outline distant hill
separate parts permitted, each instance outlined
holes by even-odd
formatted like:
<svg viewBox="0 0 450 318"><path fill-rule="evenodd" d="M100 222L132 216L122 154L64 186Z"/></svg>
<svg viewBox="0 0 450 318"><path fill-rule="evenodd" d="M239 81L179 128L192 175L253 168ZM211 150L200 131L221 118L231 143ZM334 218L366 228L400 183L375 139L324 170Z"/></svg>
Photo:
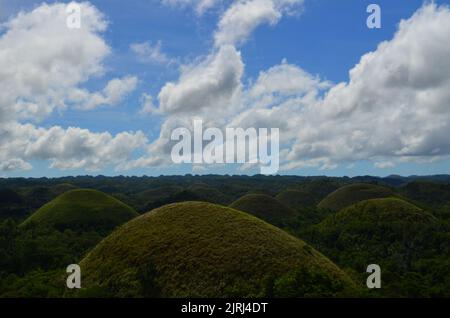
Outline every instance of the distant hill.
<svg viewBox="0 0 450 318"><path fill-rule="evenodd" d="M179 186L164 186L162 187L158 187L146 190L141 192L136 195L139 198L143 201L153 201L166 198L174 194L183 190L183 188Z"/></svg>
<svg viewBox="0 0 450 318"><path fill-rule="evenodd" d="M98 232L109 231L127 221L139 215L133 209L116 199L99 191L95 190L80 189L66 192L43 206L22 223L22 226L28 226L33 224L50 226L60 230L68 229L79 230L94 230Z"/></svg>
<svg viewBox="0 0 450 318"><path fill-rule="evenodd" d="M327 196L318 204L318 207L322 209L330 209L328 210L338 211L346 207L361 201L370 199L391 197L396 196L395 192L389 188L373 184L356 183L344 186L338 189Z"/></svg>
<svg viewBox="0 0 450 318"><path fill-rule="evenodd" d="M295 214L293 210L283 204L275 198L267 195L261 194L247 194L237 200L230 205L230 207L253 215L257 217L270 222L292 217Z"/></svg>
<svg viewBox="0 0 450 318"><path fill-rule="evenodd" d="M301 190L293 189L288 189L279 193L276 197L277 200L282 203L286 206L291 208L295 210L300 208L311 207L316 206L316 201L315 197L311 194L307 192Z"/></svg>
<svg viewBox="0 0 450 318"><path fill-rule="evenodd" d="M21 189L21 194L29 206L35 209L39 208L48 202L52 200L58 196L68 191L78 188L77 186L67 183L57 183L53 185L35 185Z"/></svg>
<svg viewBox="0 0 450 318"><path fill-rule="evenodd" d="M377 264L381 266L383 274L383 296L398 295L410 296L419 292L402 285L402 275L406 275L410 272L415 270L415 260L426 255L431 250L443 243L442 238L434 234L439 232L439 226L436 218L429 213L410 203L397 198L382 198L368 200L357 203L329 216L319 224L313 227L312 234L306 236L313 245L338 264L350 268L359 273L370 264ZM409 281L413 280L410 276Z"/></svg>
<svg viewBox="0 0 450 318"><path fill-rule="evenodd" d="M50 187L51 191L56 195L60 195L71 190L77 189L78 187L68 183L60 183L62 184L57 184L53 186Z"/></svg>
<svg viewBox="0 0 450 318"><path fill-rule="evenodd" d="M445 184L426 181L414 181L400 188L399 191L405 196L413 200L418 202L423 203L429 206L433 206L450 203L450 184Z"/></svg>
<svg viewBox="0 0 450 318"><path fill-rule="evenodd" d="M315 199L318 202L326 196L347 183L348 182L346 179L340 178L316 177L311 177L305 182L303 182L296 187L297 190L303 191L312 195Z"/></svg>
<svg viewBox="0 0 450 318"><path fill-rule="evenodd" d="M422 223L428 223L433 221L434 217L420 208L410 203L398 198L381 198L362 201L346 208L336 214L329 217L318 226L321 228L328 228L332 227L336 229L343 230L352 227L352 222L361 222L362 227L366 224L370 223L370 226L393 222L399 223L403 223L404 225Z"/></svg>
<svg viewBox="0 0 450 318"><path fill-rule="evenodd" d="M86 296L141 297L232 297L283 296L330 296L345 293L353 288L353 283L337 266L304 242L269 224L245 213L218 205L201 202L186 202L163 206L133 220L120 227L95 247L80 263L84 275L81 293Z"/></svg>
<svg viewBox="0 0 450 318"><path fill-rule="evenodd" d="M194 184L187 189L192 192L204 201L219 204L226 205L232 202L232 200L230 196L225 194L219 190L215 188L205 184Z"/></svg>
<svg viewBox="0 0 450 318"><path fill-rule="evenodd" d="M26 201L21 194L16 191L12 189L6 188L2 188L0 191L0 220L8 218L19 219L23 219L31 210L27 205Z"/></svg>
<svg viewBox="0 0 450 318"><path fill-rule="evenodd" d="M19 205L24 203L24 199L23 198L20 194L13 190L8 188L2 188L4 189L0 189L0 207L4 206Z"/></svg>

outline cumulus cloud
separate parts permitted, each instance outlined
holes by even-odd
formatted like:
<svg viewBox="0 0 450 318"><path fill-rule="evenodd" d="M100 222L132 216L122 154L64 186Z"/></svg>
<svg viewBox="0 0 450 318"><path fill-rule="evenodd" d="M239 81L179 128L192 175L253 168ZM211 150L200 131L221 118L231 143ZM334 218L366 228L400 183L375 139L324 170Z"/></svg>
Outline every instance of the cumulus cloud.
<svg viewBox="0 0 450 318"><path fill-rule="evenodd" d="M64 128L55 126L48 129L28 124L11 123L0 127L0 161L2 167L21 169L29 167L23 160L51 160L51 167L61 169L69 169L84 168L88 170L96 170L111 164L118 164L130 159L131 152L139 148L144 147L147 142L145 135L141 132L123 132L113 136L109 132L93 133L88 130L75 127ZM21 158L12 162L9 158Z"/></svg>
<svg viewBox="0 0 450 318"><path fill-rule="evenodd" d="M269 94L295 95L302 94L306 94L312 91L329 88L331 84L320 80L317 76L315 77L295 65L288 64L286 60L283 60L282 64L270 68L269 70L260 72L259 76L256 82L250 90L250 95L254 97Z"/></svg>
<svg viewBox="0 0 450 318"><path fill-rule="evenodd" d="M227 119L220 127L280 127L282 168L288 170L306 167L318 167L322 169L333 169L342 164L348 165L361 160L370 160L379 168L387 168L404 161L426 162L438 160L450 155L450 67L448 60L450 53L450 10L447 6L439 6L432 3L425 5L410 18L401 22L393 38L380 44L376 50L364 55L356 66L350 70L350 81L334 85L308 73L299 67L285 62L261 72L254 84L245 90L241 89L235 104L241 107L230 108L211 96L231 96L231 94L220 95L219 87L241 87L242 71L225 63L226 68L240 71L235 73L233 85L216 85L225 82L224 72L214 72L220 68L212 68L214 57L209 57L209 62L195 69L192 74L188 71L181 76L179 83L167 84L160 94L160 104L169 117L161 129L161 137L152 145L154 153L158 151L168 152L169 131L177 126L190 127L188 123L175 115L185 112L199 118L208 119L210 114ZM247 1L239 1L234 5L241 6L249 5ZM223 109L231 109L227 116L221 116ZM229 52L237 51L233 46L229 46ZM199 106L198 101L207 101Z"/></svg>
<svg viewBox="0 0 450 318"><path fill-rule="evenodd" d="M66 24L67 15L65 4L42 5L30 12L23 12L4 24L6 31L0 36L0 85L2 89L0 100L0 108L2 112L2 120L11 119L18 114L23 117L42 119L46 117L57 107L63 108L66 92L71 90L91 77L103 74L104 70L101 61L110 53L110 49L100 35L107 27L107 23L103 15L94 7L87 3L82 3L83 21L83 27L79 29L67 29Z"/></svg>
<svg viewBox="0 0 450 318"><path fill-rule="evenodd" d="M131 50L136 54L139 60L144 63L168 64L175 63L174 59L168 57L162 50L162 42L158 41L155 45L149 42L135 43L130 45Z"/></svg>
<svg viewBox="0 0 450 318"><path fill-rule="evenodd" d="M382 162L377 162L373 165L377 168L382 169L391 168L395 166L395 164L393 162L389 161L386 161Z"/></svg>
<svg viewBox="0 0 450 318"><path fill-rule="evenodd" d="M195 9L196 13L200 15L204 13L206 11L210 9L222 1L223 0L162 0L162 3L168 5L176 7L178 6L185 7L192 7Z"/></svg>
<svg viewBox="0 0 450 318"><path fill-rule="evenodd" d="M188 114L197 113L203 109L209 109L214 108L216 115L232 105L232 99L239 93L241 86L241 80L244 66L242 62L240 53L232 46L223 46L198 64L188 65L182 68L180 77L178 81L165 84L158 95L160 110L167 114L181 113Z"/></svg>
<svg viewBox="0 0 450 318"><path fill-rule="evenodd" d="M139 113L143 115L148 114L161 114L161 112L154 103L154 101L153 97L149 94L144 93L141 97L141 108L139 112Z"/></svg>
<svg viewBox="0 0 450 318"><path fill-rule="evenodd" d="M138 78L134 76L127 76L123 78L118 78L110 80L102 91L103 92L90 93L84 89L74 89L68 96L69 100L76 103L78 108L86 110L90 110L102 105L114 106L123 101L125 97L135 90L138 83Z"/></svg>
<svg viewBox="0 0 450 318"><path fill-rule="evenodd" d="M235 45L243 43L259 25L264 24L275 25L282 18L283 14L291 14L297 10L303 4L303 0L237 0L227 9L221 18L215 36L215 43L217 47L226 44L231 44Z"/></svg>
<svg viewBox="0 0 450 318"><path fill-rule="evenodd" d="M376 50L363 56L360 61L350 72L350 82L335 85L323 99L312 105L299 118L299 131L296 142L288 156L290 161L328 158L335 162L365 160L376 160L388 158L394 160L414 160L426 157L444 157L450 155L450 114L449 110L450 100L450 42L446 39L450 38L450 11L448 7L429 4L418 10L411 18L401 22L398 30L392 40L381 43Z"/></svg>
<svg viewBox="0 0 450 318"><path fill-rule="evenodd" d="M50 160L52 167L60 169L98 169L112 163L118 169L131 169L166 164L171 150L170 132L179 127L191 128L193 118L203 119L205 127L280 128L282 169L288 170L309 167L332 170L342 163L348 166L360 160L369 160L378 168L389 168L404 161L429 162L450 156L450 62L450 8L432 3L425 5L410 18L401 22L393 38L383 42L373 51L362 56L358 64L350 70L348 82L333 84L286 61L262 71L248 85L244 85L244 63L237 47L261 24L275 25L284 15L296 13L302 5L302 0L237 0L222 14L214 36L214 46L209 54L188 65L181 65L179 79L164 84L156 98L144 93L141 99L141 113L156 114L163 117L159 137L150 145L143 132L95 133L85 129L56 127L44 128L22 123L24 119L43 119L56 109L73 105L87 110L102 105L116 105L136 87L138 79L130 76L111 80L101 92L91 93L80 87L83 83L104 73L102 62L111 50L101 36L107 25L105 18L91 5L83 4L84 27L77 31L55 26L65 23L65 8L62 4L43 5L28 13L23 13L5 24L5 31L0 37L0 85L4 91L0 96L0 170L29 169L32 160ZM147 61L167 63L170 58L161 51L161 45L143 42L132 45L131 49ZM166 0L167 4L192 6L200 3L187 0ZM148 151L142 158L132 159L132 152L143 149Z"/></svg>
<svg viewBox="0 0 450 318"><path fill-rule="evenodd" d="M28 170L32 169L32 165L19 158L14 158L16 159L8 159L4 161L0 161L0 171L5 172L20 170Z"/></svg>
<svg viewBox="0 0 450 318"><path fill-rule="evenodd" d="M57 126L46 128L23 122L31 121L36 122L47 117L56 109L63 109L71 105L87 109L91 109L99 105L116 105L137 86L137 78L130 76L111 80L101 92L91 93L79 87L89 80L104 75L105 71L102 62L111 50L100 34L107 29L107 20L95 7L88 3L80 3L82 14L82 27L78 29L68 29L66 22L67 17L66 5L58 3L50 5L45 3L28 12L21 12L3 25L4 31L0 37L0 86L2 90L0 97L0 171L27 170L32 167L27 161L38 160L51 160L51 167L62 169L72 169L76 168L99 169L110 164L118 164L129 159L133 151L145 145L147 140L142 132L127 132L119 133L114 136L107 132L93 133L86 129L74 127L64 128Z"/></svg>

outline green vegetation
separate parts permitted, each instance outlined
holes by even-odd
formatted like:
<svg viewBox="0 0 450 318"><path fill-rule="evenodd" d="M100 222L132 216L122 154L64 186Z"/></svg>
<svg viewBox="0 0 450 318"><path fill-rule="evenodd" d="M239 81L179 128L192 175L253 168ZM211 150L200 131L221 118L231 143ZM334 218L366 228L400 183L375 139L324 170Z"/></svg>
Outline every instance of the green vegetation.
<svg viewBox="0 0 450 318"><path fill-rule="evenodd" d="M139 215L130 207L116 199L96 190L91 190L81 189L79 190L72 190L61 195L45 205L23 222L21 226L30 226L38 224L42 226L50 226L60 230L70 229L75 230L95 230L100 233L108 232L117 226Z"/></svg>
<svg viewBox="0 0 450 318"><path fill-rule="evenodd" d="M425 181L414 181L400 188L400 192L404 194L407 197L415 201L423 203L434 207L443 204L450 202L450 185Z"/></svg>
<svg viewBox="0 0 450 318"><path fill-rule="evenodd" d="M0 178L0 297L103 297L128 295L148 297L196 295L203 296L331 297L345 295L349 282L342 270L364 291L358 289L357 297L450 297L450 176L408 177L392 176L381 178L367 176L351 178L279 176L187 176L127 177L82 176L52 179ZM79 263L84 257L89 263L88 287L74 294L65 290L65 269L68 264ZM365 288L367 264L380 264L382 272L382 290L369 290ZM224 204L242 204L239 208L253 215L213 204L185 201L202 201ZM143 213L158 208L139 219L135 211ZM98 243L123 223L104 243ZM267 224L254 216L264 219L279 228ZM340 276L337 280L330 279L330 275ZM83 270L82 285L86 283Z"/></svg>
<svg viewBox="0 0 450 318"><path fill-rule="evenodd" d="M94 231L75 232L71 230L59 231L52 228L39 226L30 228L18 227L15 221L10 218L0 222L0 297L57 297L62 296L64 289L64 280L61 281L62 273L68 264L77 263L82 256L102 239L101 235Z"/></svg>
<svg viewBox="0 0 450 318"><path fill-rule="evenodd" d="M29 208L26 207L25 200L20 194L13 190L8 188L0 189L0 219L5 218L11 218L15 217L20 218L24 216L29 212Z"/></svg>
<svg viewBox="0 0 450 318"><path fill-rule="evenodd" d="M223 193L217 189L206 184L201 184L197 183L189 187L189 191L191 191L200 198L201 202L202 201L219 204L226 205L230 204L233 201L230 196Z"/></svg>
<svg viewBox="0 0 450 318"><path fill-rule="evenodd" d="M313 195L307 192L301 190L293 189L288 189L279 193L276 197L277 200L286 206L294 210L300 209L306 207L312 207L316 205L316 201Z"/></svg>
<svg viewBox="0 0 450 318"><path fill-rule="evenodd" d="M173 297L219 297L240 296L245 297L268 296L283 296L287 294L297 297L312 296L330 296L343 295L353 289L353 283L339 268L317 251L302 241L293 237L281 230L245 213L227 207L201 202L186 202L168 205L150 212L123 225L100 243L81 263L86 288L111 292L109 296L128 297L152 296ZM300 279L308 276L307 285Z"/></svg>
<svg viewBox="0 0 450 318"><path fill-rule="evenodd" d="M280 225L284 220L294 217L294 211L289 208L280 202L276 199L270 196L262 194L247 194L234 202L229 206L232 208L248 213L271 223L275 223L276 225Z"/></svg>
<svg viewBox="0 0 450 318"><path fill-rule="evenodd" d="M412 296L407 290L397 285L403 282L399 277L403 274L418 278L416 266L435 253L440 253L439 248L445 247L436 242L441 239L436 235L440 230L439 222L434 216L412 204L397 198L384 198L363 201L342 210L336 214L330 216L313 228L307 236L313 243L317 247L337 263L360 273L369 264L374 263L379 264L383 270L383 289L382 294L386 296ZM422 277L421 284L430 283L427 278Z"/></svg>
<svg viewBox="0 0 450 318"><path fill-rule="evenodd" d="M324 198L318 205L319 208L324 209L328 209L334 211L338 211L344 208L361 201L370 199L391 197L396 196L395 192L390 189L386 187L373 184L368 184L358 183L341 187Z"/></svg>

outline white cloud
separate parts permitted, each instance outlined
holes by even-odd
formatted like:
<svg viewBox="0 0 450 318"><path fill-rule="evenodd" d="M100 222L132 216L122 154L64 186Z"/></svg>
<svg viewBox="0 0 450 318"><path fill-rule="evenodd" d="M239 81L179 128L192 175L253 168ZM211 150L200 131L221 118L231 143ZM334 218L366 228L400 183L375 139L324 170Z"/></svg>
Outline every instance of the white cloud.
<svg viewBox="0 0 450 318"><path fill-rule="evenodd" d="M28 170L32 169L32 165L19 158L15 158L17 159L8 159L4 161L0 161L0 171L5 172L20 170Z"/></svg>
<svg viewBox="0 0 450 318"><path fill-rule="evenodd" d="M69 169L84 168L90 170L96 170L111 164L119 164L130 159L131 152L145 146L148 141L142 132L123 132L113 136L109 132L93 133L88 130L75 127L70 127L66 129L56 126L47 129L28 124L9 123L0 129L0 162L7 167L11 165L9 158L22 158L19 160L51 160L51 167L61 169ZM14 161L16 168L28 167L18 161Z"/></svg>
<svg viewBox="0 0 450 318"><path fill-rule="evenodd" d="M444 157L450 155L450 110L450 64L448 58L450 54L450 11L448 7L429 4L419 10L409 19L401 22L398 31L392 40L381 43L376 50L363 56L360 61L350 72L350 82L335 85L323 99L312 105L299 117L297 140L287 159L292 161L319 158L328 158L335 162L365 160L378 161L380 157L393 162L400 160L420 160L424 157Z"/></svg>
<svg viewBox="0 0 450 318"><path fill-rule="evenodd" d="M153 98L151 95L147 94L144 93L141 97L141 107L140 114L161 114L161 111L155 106Z"/></svg>
<svg viewBox="0 0 450 318"><path fill-rule="evenodd" d="M282 18L283 14L291 14L299 8L303 4L303 0L237 0L225 11L218 25L218 29L215 34L215 43L217 47L226 44L231 44L235 45L243 43L259 25L264 24L274 25Z"/></svg>
<svg viewBox="0 0 450 318"><path fill-rule="evenodd" d="M79 87L89 80L104 75L104 68L102 62L111 50L101 36L107 25L106 18L93 6L87 2L80 4L82 13L82 27L78 29L68 29L66 22L67 16L65 4L43 4L28 12L21 12L3 25L4 31L0 36L0 86L2 90L0 97L0 170L6 171L31 169L30 160L50 160L52 168L65 169L83 168L88 169L99 169L111 164L116 165L130 159L133 151L146 145L147 139L142 132L122 132L114 136L107 132L94 133L88 130L74 127L64 128L57 126L45 128L23 123L31 120L38 121L47 117L56 109L62 109L72 105L91 109L101 104L116 105L137 86L137 78L128 76L111 80L100 93L91 93Z"/></svg>
<svg viewBox="0 0 450 318"><path fill-rule="evenodd" d="M288 95L304 95L313 91L317 92L324 89L331 87L331 83L321 81L317 76L315 77L295 65L288 64L286 60L283 60L282 64L272 67L266 71L260 72L259 76L256 82L250 90L250 96L254 97L263 96L267 94L280 94L285 96Z"/></svg>
<svg viewBox="0 0 450 318"><path fill-rule="evenodd" d="M7 23L5 31L0 37L0 83L2 90L0 97L0 170L30 169L29 160L50 160L52 167L60 169L99 169L107 165L115 165L117 169L129 169L166 164L171 149L170 136L173 128L191 126L193 118L203 118L205 126L222 128L226 126L280 128L282 170L310 167L333 170L339 164L349 165L360 160L370 160L379 168L388 168L400 162L430 162L450 156L450 62L450 10L445 6L427 4L409 19L402 21L393 39L380 44L376 50L364 55L356 66L350 70L350 81L334 85L310 74L298 66L283 62L264 71L246 88L243 83L244 65L241 55L235 46L244 42L260 24L277 24L283 15L291 14L301 8L302 0L236 0L224 13L215 32L215 45L210 54L189 65L181 65L179 80L164 84L157 97L157 106L151 94L142 95L141 113L164 115L159 137L150 146L143 132L95 133L85 129L56 127L44 128L22 123L25 119L43 119L56 109L74 106L90 109L100 105L116 105L136 87L138 79L130 76L111 80L101 92L91 93L79 87L90 79L103 75L104 69L102 62L111 50L101 36L107 25L105 18L92 5L84 4L83 27L80 31L57 27L65 23L65 7L60 4L40 6L30 13L23 13ZM131 50L155 62L168 63L169 58L162 52L160 44L140 43ZM142 158L132 159L133 151L148 150ZM196 5L191 1L175 1L171 4Z"/></svg>
<svg viewBox="0 0 450 318"><path fill-rule="evenodd" d="M385 161L381 162L377 162L373 165L377 168L382 169L391 168L395 166L395 163L394 163L390 161Z"/></svg>
<svg viewBox="0 0 450 318"><path fill-rule="evenodd" d="M210 62L195 69L194 77L188 72L182 75L178 84L166 84L160 102L169 117L161 129L161 136L151 147L153 153L168 153L169 149L169 130L180 126L189 127L188 121L176 115L184 112L214 122L211 117L225 118L218 127L229 124L235 127L280 127L282 169L288 170L306 167L318 167L322 169L334 169L340 164L349 164L362 160L372 161L376 166L386 168L404 161L426 162L444 158L450 155L450 68L449 60L450 52L450 11L447 6L428 4L419 10L409 19L401 22L393 39L380 44L376 50L363 56L360 61L350 72L350 81L332 86L298 67L284 62L261 73L253 86L239 93L233 103L224 104L211 96L221 96L216 90L224 85L202 85L206 83L219 83L221 76L213 75L225 73L211 71ZM234 81L232 87L243 87L239 81ZM225 63L225 69L236 69ZM227 107L223 105L241 105L242 107ZM199 106L198 101L207 101ZM324 95L320 92L324 90L328 90Z"/></svg>
<svg viewBox="0 0 450 318"><path fill-rule="evenodd" d="M219 3L223 1L221 0L162 0L162 3L168 5L176 7L176 6L187 7L192 7L195 9L196 13L200 15L204 13L206 11L217 5Z"/></svg>
<svg viewBox="0 0 450 318"><path fill-rule="evenodd" d="M232 46L223 46L218 51L213 53L200 63L183 67L178 82L173 83L171 82L165 84L158 96L160 110L167 114L183 113L184 114L198 114L203 109L209 109L214 108L215 116L219 115L228 109L232 106L232 99L240 92L242 75L244 66L242 62L240 53Z"/></svg>
<svg viewBox="0 0 450 318"><path fill-rule="evenodd" d="M154 46L151 42L134 43L130 45L131 50L135 53L140 61L146 63L168 64L175 63L175 60L168 57L162 50L162 42L158 41Z"/></svg>
<svg viewBox="0 0 450 318"><path fill-rule="evenodd" d="M71 91L68 97L69 100L76 103L78 108L85 110L90 110L103 105L114 106L123 101L125 97L135 90L138 83L138 78L133 76L127 76L123 78L118 78L110 80L102 91L103 92L91 93L83 89L75 89Z"/></svg>
<svg viewBox="0 0 450 318"><path fill-rule="evenodd" d="M83 21L83 27L79 29L68 29L66 25L67 16L64 4L42 5L27 13L23 12L3 25L6 29L0 38L0 85L2 89L0 104L1 120L15 119L16 115L27 118L40 119L45 118L57 107L64 108L66 93L92 77L101 75L104 71L101 61L110 53L110 49L100 35L106 28L107 23L102 14L94 7L87 3L82 3Z"/></svg>

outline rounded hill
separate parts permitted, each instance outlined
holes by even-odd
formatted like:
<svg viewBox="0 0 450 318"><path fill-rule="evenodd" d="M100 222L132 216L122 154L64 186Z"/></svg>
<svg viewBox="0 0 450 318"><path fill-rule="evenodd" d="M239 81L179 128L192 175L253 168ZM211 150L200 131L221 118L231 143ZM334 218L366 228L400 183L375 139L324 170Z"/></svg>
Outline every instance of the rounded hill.
<svg viewBox="0 0 450 318"><path fill-rule="evenodd" d="M396 196L395 192L388 188L383 186L372 184L357 183L341 187L328 195L318 204L319 208L332 210L337 211L361 201L372 199L392 197Z"/></svg>
<svg viewBox="0 0 450 318"><path fill-rule="evenodd" d="M102 232L109 231L116 227L137 216L137 212L122 202L106 194L96 190L84 189L78 189L66 192L56 198L43 206L22 223L23 226L34 224L50 226L60 230L70 229L75 230L94 230L98 232Z"/></svg>
<svg viewBox="0 0 450 318"><path fill-rule="evenodd" d="M288 189L279 193L276 197L277 200L286 206L292 209L296 209L315 206L316 202L314 196L304 191L295 189Z"/></svg>
<svg viewBox="0 0 450 318"><path fill-rule="evenodd" d="M24 203L24 199L23 198L20 194L13 190L8 188L3 188L1 189L0 190L0 206L7 206L20 204Z"/></svg>
<svg viewBox="0 0 450 318"><path fill-rule="evenodd" d="M433 245L433 238L438 228L439 224L433 215L406 201L396 198L382 198L363 201L343 209L335 214L330 216L313 228L313 232L310 238L314 245L339 264L345 264L355 270L359 270L372 263L378 264L388 272L397 273L403 272L409 268L412 268L411 259L416 254L426 253ZM395 275L384 279L385 287L395 282Z"/></svg>
<svg viewBox="0 0 450 318"><path fill-rule="evenodd" d="M267 221L271 221L283 219L293 216L294 212L293 210L283 204L275 198L268 195L260 194L246 194L231 204L230 207L250 214Z"/></svg>
<svg viewBox="0 0 450 318"><path fill-rule="evenodd" d="M353 288L353 283L335 264L304 242L261 220L245 213L223 206L202 202L184 202L164 206L143 215L125 224L112 233L94 248L80 263L84 276L84 295L104 295L116 297L227 297L286 296L330 296L346 292Z"/></svg>
<svg viewBox="0 0 450 318"><path fill-rule="evenodd" d="M372 199L363 201L355 204L340 211L335 215L331 216L322 222L319 226L323 228L332 228L347 231L351 229L357 230L366 226L382 226L391 224L396 225L412 226L419 223L429 223L433 221L434 217L420 208L410 203L398 198L383 198L379 199Z"/></svg>

